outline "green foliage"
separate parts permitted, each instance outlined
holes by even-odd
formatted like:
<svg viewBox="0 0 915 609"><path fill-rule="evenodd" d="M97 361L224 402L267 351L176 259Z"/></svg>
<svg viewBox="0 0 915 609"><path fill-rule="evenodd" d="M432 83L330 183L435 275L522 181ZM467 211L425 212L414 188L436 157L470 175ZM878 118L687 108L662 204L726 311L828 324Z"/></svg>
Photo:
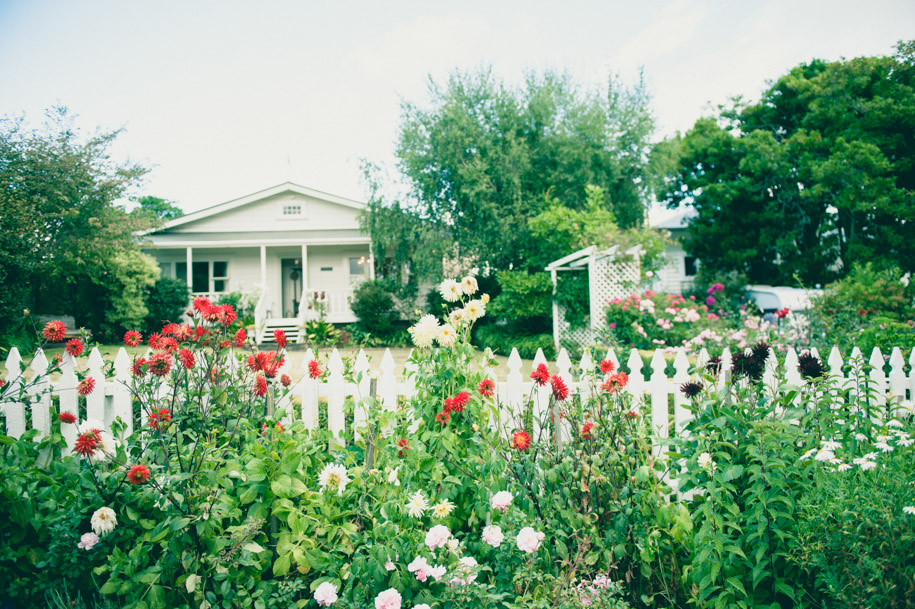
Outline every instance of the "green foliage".
<svg viewBox="0 0 915 609"><path fill-rule="evenodd" d="M189 291L186 281L161 276L152 286L148 288L145 297L145 303L148 311L142 326L138 325L147 333L155 331L168 322L177 322L181 320L188 306L189 298Z"/></svg>
<svg viewBox="0 0 915 609"><path fill-rule="evenodd" d="M182 210L175 205L175 202L163 198L147 195L131 199L138 205L130 213L147 221L159 224L175 219L183 215Z"/></svg>
<svg viewBox="0 0 915 609"><path fill-rule="evenodd" d="M516 329L494 324L479 326L474 333L474 344L482 349L489 348L495 353L506 356L510 355L512 348L517 348L520 356L525 359L533 359L538 349L542 349L546 358L550 359L555 356L555 349L552 335L547 333L531 334L521 332Z"/></svg>
<svg viewBox="0 0 915 609"><path fill-rule="evenodd" d="M828 285L814 301L810 316L810 332L820 349L829 349L834 344L847 354L856 345L869 356L873 347L878 346L885 350L897 346L905 352L915 346L911 325L915 322L915 308L912 303L915 296L915 286L901 280L901 273L898 269L882 270L875 269L871 264L855 265L847 277Z"/></svg>
<svg viewBox="0 0 915 609"><path fill-rule="evenodd" d="M105 329L115 329L114 335L121 335L123 330L139 327L150 312L144 301L147 290L156 284L160 274L159 267L155 259L148 255L135 250L125 250L114 255L110 261L110 275L113 280L112 284L110 302L105 312L107 323Z"/></svg>
<svg viewBox="0 0 915 609"><path fill-rule="evenodd" d="M915 178L915 139L899 136L900 125L912 125L915 117L915 67L912 44L900 44L897 56L854 59L829 63L817 60L798 66L771 84L757 104L745 105L738 101L714 117L700 119L688 133L660 146L659 157L679 157L679 168L671 176L661 197L672 206L692 205L699 214L692 222L685 248L707 267L746 274L752 283L792 284L796 275L806 284L826 283L848 272L853 262L873 262L877 268L900 267L907 272L915 269L915 206L912 195Z"/></svg>
<svg viewBox="0 0 915 609"><path fill-rule="evenodd" d="M442 257L468 261L481 268L535 270L542 251L527 222L555 201L572 211L583 207L582 194L590 183L609 194L609 206L618 224L625 228L642 224L650 170L647 159L653 125L643 82L630 88L611 78L605 94L580 91L567 76L548 72L541 76L531 75L522 87L513 90L485 71L471 74L454 73L446 83L431 83L429 106L404 103L397 152L399 168L410 186L409 197L385 199L376 180L364 225L372 235L379 264L390 258L398 275L409 262L411 282L440 277Z"/></svg>
<svg viewBox="0 0 915 609"><path fill-rule="evenodd" d="M110 313L117 323L143 317L140 291L150 275L144 269L134 278L130 271L143 269L133 232L148 227L148 221L129 215L116 204L146 171L141 167L127 164L119 165L109 159L109 149L119 132L100 132L84 138L74 126L65 109L55 108L48 112L48 121L42 129L28 130L21 119L0 118L0 281L4 286L0 299L0 336L4 336L25 307L39 313L74 315L79 324L88 327L98 335L108 327Z"/></svg>
<svg viewBox="0 0 915 609"><path fill-rule="evenodd" d="M549 327L553 286L549 275L543 272L509 271L499 271L496 275L500 292L490 303L487 310L492 317L506 322L514 326L521 326L529 331Z"/></svg>
<svg viewBox="0 0 915 609"><path fill-rule="evenodd" d="M383 340L389 337L399 329L396 324L399 318L393 295L385 289L384 282L374 280L362 282L354 292L350 306L358 320L356 326L364 333L369 333Z"/></svg>

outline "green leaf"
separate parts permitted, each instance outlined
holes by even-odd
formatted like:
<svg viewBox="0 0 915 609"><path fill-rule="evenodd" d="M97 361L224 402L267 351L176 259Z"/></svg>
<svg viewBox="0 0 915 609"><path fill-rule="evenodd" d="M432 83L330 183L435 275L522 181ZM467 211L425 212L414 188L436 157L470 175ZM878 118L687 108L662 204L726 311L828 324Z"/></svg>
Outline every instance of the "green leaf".
<svg viewBox="0 0 915 609"><path fill-rule="evenodd" d="M257 543L252 541L247 543L242 546L244 550L257 554L265 551L265 549Z"/></svg>
<svg viewBox="0 0 915 609"><path fill-rule="evenodd" d="M286 553L281 555L280 555L274 563L273 568L273 574L277 577L281 577L287 574L290 570L292 554L290 553Z"/></svg>

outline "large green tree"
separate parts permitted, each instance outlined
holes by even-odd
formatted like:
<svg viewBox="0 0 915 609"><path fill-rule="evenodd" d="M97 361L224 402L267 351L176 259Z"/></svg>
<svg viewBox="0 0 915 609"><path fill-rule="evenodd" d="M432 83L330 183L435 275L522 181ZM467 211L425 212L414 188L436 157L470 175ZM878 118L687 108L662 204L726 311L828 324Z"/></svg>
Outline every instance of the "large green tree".
<svg viewBox="0 0 915 609"><path fill-rule="evenodd" d="M479 267L491 269L533 269L542 263L541 246L533 236L528 220L554 204L574 210L585 208L585 187L590 184L602 188L607 195L607 209L623 229L643 223L647 187L652 183L648 162L653 125L648 96L641 82L630 88L611 78L605 91L579 89L568 76L550 72L529 76L521 87L509 87L487 71L454 74L444 83L430 83L431 101L426 105L404 103L397 149L398 165L410 193L397 201L376 195L370 200L371 217L365 221L380 251L416 265L417 256L425 259L420 275L435 276L436 261L440 272L442 253L461 259L473 258ZM424 257L415 243L434 244L433 253Z"/></svg>
<svg viewBox="0 0 915 609"><path fill-rule="evenodd" d="M27 128L22 119L0 118L0 283L0 337L8 337L26 308L38 313L74 315L78 323L99 332L117 331L120 327L139 322L146 314L141 292L159 275L154 261L141 253L133 231L148 227L150 220L132 216L117 204L147 171L138 165L114 163L107 152L118 132L98 132L85 137L74 127L72 118L64 108L49 110L46 123L39 129Z"/></svg>
<svg viewBox="0 0 915 609"><path fill-rule="evenodd" d="M662 195L671 206L690 205L698 212L690 227L686 250L699 257L706 268L744 273L752 283L793 283L795 275L808 284L825 283L847 273L853 262L871 262L882 268L897 266L915 271L915 43L904 43L892 57L866 57L834 62L814 61L796 67L773 83L757 103L746 105L737 100L714 117L701 119L684 135L658 145L658 156L679 159Z"/></svg>

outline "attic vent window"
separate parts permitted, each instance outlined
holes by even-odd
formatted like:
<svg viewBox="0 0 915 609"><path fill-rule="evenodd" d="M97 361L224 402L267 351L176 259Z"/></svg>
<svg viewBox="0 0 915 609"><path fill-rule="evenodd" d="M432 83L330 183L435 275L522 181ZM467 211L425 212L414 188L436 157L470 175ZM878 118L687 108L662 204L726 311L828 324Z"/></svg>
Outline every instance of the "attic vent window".
<svg viewBox="0 0 915 609"><path fill-rule="evenodd" d="M282 213L284 217L302 216L302 205L284 205L282 209Z"/></svg>

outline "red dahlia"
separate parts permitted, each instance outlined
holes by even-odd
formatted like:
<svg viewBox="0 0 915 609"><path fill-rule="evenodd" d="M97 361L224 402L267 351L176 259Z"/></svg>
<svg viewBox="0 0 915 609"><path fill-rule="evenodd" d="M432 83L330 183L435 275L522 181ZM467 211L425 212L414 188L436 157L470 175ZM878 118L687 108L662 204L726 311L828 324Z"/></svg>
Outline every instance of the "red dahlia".
<svg viewBox="0 0 915 609"><path fill-rule="evenodd" d="M138 357L133 361L132 368L132 372L135 377L143 377L146 372L148 363L145 357Z"/></svg>
<svg viewBox="0 0 915 609"><path fill-rule="evenodd" d="M478 390L481 395L485 397L491 397L494 395L495 385L494 381L490 379L485 379L478 384Z"/></svg>
<svg viewBox="0 0 915 609"><path fill-rule="evenodd" d="M553 375L550 381L554 398L558 401L563 401L569 396L569 390L564 380L559 375Z"/></svg>
<svg viewBox="0 0 915 609"><path fill-rule="evenodd" d="M195 356L190 350L186 349L180 349L178 352L178 359L183 367L187 369L193 368L195 364Z"/></svg>
<svg viewBox="0 0 915 609"><path fill-rule="evenodd" d="M601 384L601 389L608 393L616 393L626 386L628 382L628 375L624 372L620 372L609 377L605 382Z"/></svg>
<svg viewBox="0 0 915 609"><path fill-rule="evenodd" d="M91 430L79 435L76 440L73 451L84 457L90 457L94 455L100 440L100 436L97 430Z"/></svg>
<svg viewBox="0 0 915 609"><path fill-rule="evenodd" d="M280 378L281 383L284 387L288 387L291 383L291 379L288 374L282 374Z"/></svg>
<svg viewBox="0 0 915 609"><path fill-rule="evenodd" d="M170 410L166 408L164 408L157 410L151 410L147 424L150 428L158 430L159 429L165 429L172 420L172 416Z"/></svg>
<svg viewBox="0 0 915 609"><path fill-rule="evenodd" d="M77 338L74 338L67 342L65 347L65 351L73 357L77 357L82 354L84 350L84 346L81 340Z"/></svg>
<svg viewBox="0 0 915 609"><path fill-rule="evenodd" d="M282 424L278 421L274 426L274 430L278 433L282 433L284 430ZM266 435L269 428L268 424L264 423L262 426L262 435Z"/></svg>
<svg viewBox="0 0 915 609"><path fill-rule="evenodd" d="M60 413L58 417L60 422L63 423L72 424L76 422L76 416L70 412L65 411Z"/></svg>
<svg viewBox="0 0 915 609"><path fill-rule="evenodd" d="M233 343L235 347L244 347L247 341L247 336L244 328L238 330L235 334L234 338Z"/></svg>
<svg viewBox="0 0 915 609"><path fill-rule="evenodd" d="M276 343L280 349L287 347L287 338L285 333L282 329L278 329L274 331L273 336Z"/></svg>
<svg viewBox="0 0 915 609"><path fill-rule="evenodd" d="M281 356L277 351L271 351L264 354L264 362L262 369L268 378L274 378L285 361L285 356Z"/></svg>
<svg viewBox="0 0 915 609"><path fill-rule="evenodd" d="M513 433L511 441L511 447L521 451L526 451L529 447L531 443L531 437L526 431L520 430Z"/></svg>
<svg viewBox="0 0 915 609"><path fill-rule="evenodd" d="M142 340L142 335L138 331L134 330L130 330L125 333L124 337L124 341L125 345L130 346L136 346L140 344Z"/></svg>
<svg viewBox="0 0 915 609"><path fill-rule="evenodd" d="M587 439L592 437L591 431L594 426L594 422L589 422L582 426L581 431L581 437Z"/></svg>
<svg viewBox="0 0 915 609"><path fill-rule="evenodd" d="M312 360L308 362L309 376L314 379L320 378L322 371L319 364L316 360Z"/></svg>
<svg viewBox="0 0 915 609"><path fill-rule="evenodd" d="M408 442L406 438L402 438L396 442L398 447L399 447L398 452L398 457L403 457L409 450Z"/></svg>
<svg viewBox="0 0 915 609"><path fill-rule="evenodd" d="M148 340L148 344L152 349L157 350L162 349L162 337L160 333L154 333L149 336Z"/></svg>
<svg viewBox="0 0 915 609"><path fill-rule="evenodd" d="M541 362L535 370L531 375L532 379L537 382L538 385L543 386L550 380L550 375L547 366Z"/></svg>
<svg viewBox="0 0 915 609"><path fill-rule="evenodd" d="M468 391L462 391L453 397L452 402L454 411L459 413L463 411L468 402L470 397Z"/></svg>
<svg viewBox="0 0 915 609"><path fill-rule="evenodd" d="M602 360L599 365L602 374L609 374L613 372L616 366L613 361L609 360Z"/></svg>
<svg viewBox="0 0 915 609"><path fill-rule="evenodd" d="M49 341L54 342L60 342L64 340L66 333L66 326L60 321L57 320L48 322L42 332L43 336Z"/></svg>
<svg viewBox="0 0 915 609"><path fill-rule="evenodd" d="M213 306L210 300L206 297L200 297L194 298L193 305L193 309L202 314L209 311Z"/></svg>
<svg viewBox="0 0 915 609"><path fill-rule="evenodd" d="M265 376L261 374L255 376L255 381L253 391L255 396L264 396L267 391L267 384Z"/></svg>
<svg viewBox="0 0 915 609"><path fill-rule="evenodd" d="M448 424L450 420L450 414L446 411L442 411L436 415L436 421L443 425L443 426Z"/></svg>
<svg viewBox="0 0 915 609"><path fill-rule="evenodd" d="M161 377L165 376L170 372L172 364L172 358L168 353L162 352L164 353L157 353L152 355L148 362L148 368L150 372L156 376Z"/></svg>
<svg viewBox="0 0 915 609"><path fill-rule="evenodd" d="M127 474L127 478L131 483L139 485L146 482L150 476L150 471L148 467L144 465L136 465L131 467Z"/></svg>
<svg viewBox="0 0 915 609"><path fill-rule="evenodd" d="M231 304L226 304L219 307L219 321L225 328L230 326L237 320L237 314L234 308Z"/></svg>
<svg viewBox="0 0 915 609"><path fill-rule="evenodd" d="M79 394L85 396L91 394L95 387L95 379L91 377L86 377L77 384L77 390Z"/></svg>

